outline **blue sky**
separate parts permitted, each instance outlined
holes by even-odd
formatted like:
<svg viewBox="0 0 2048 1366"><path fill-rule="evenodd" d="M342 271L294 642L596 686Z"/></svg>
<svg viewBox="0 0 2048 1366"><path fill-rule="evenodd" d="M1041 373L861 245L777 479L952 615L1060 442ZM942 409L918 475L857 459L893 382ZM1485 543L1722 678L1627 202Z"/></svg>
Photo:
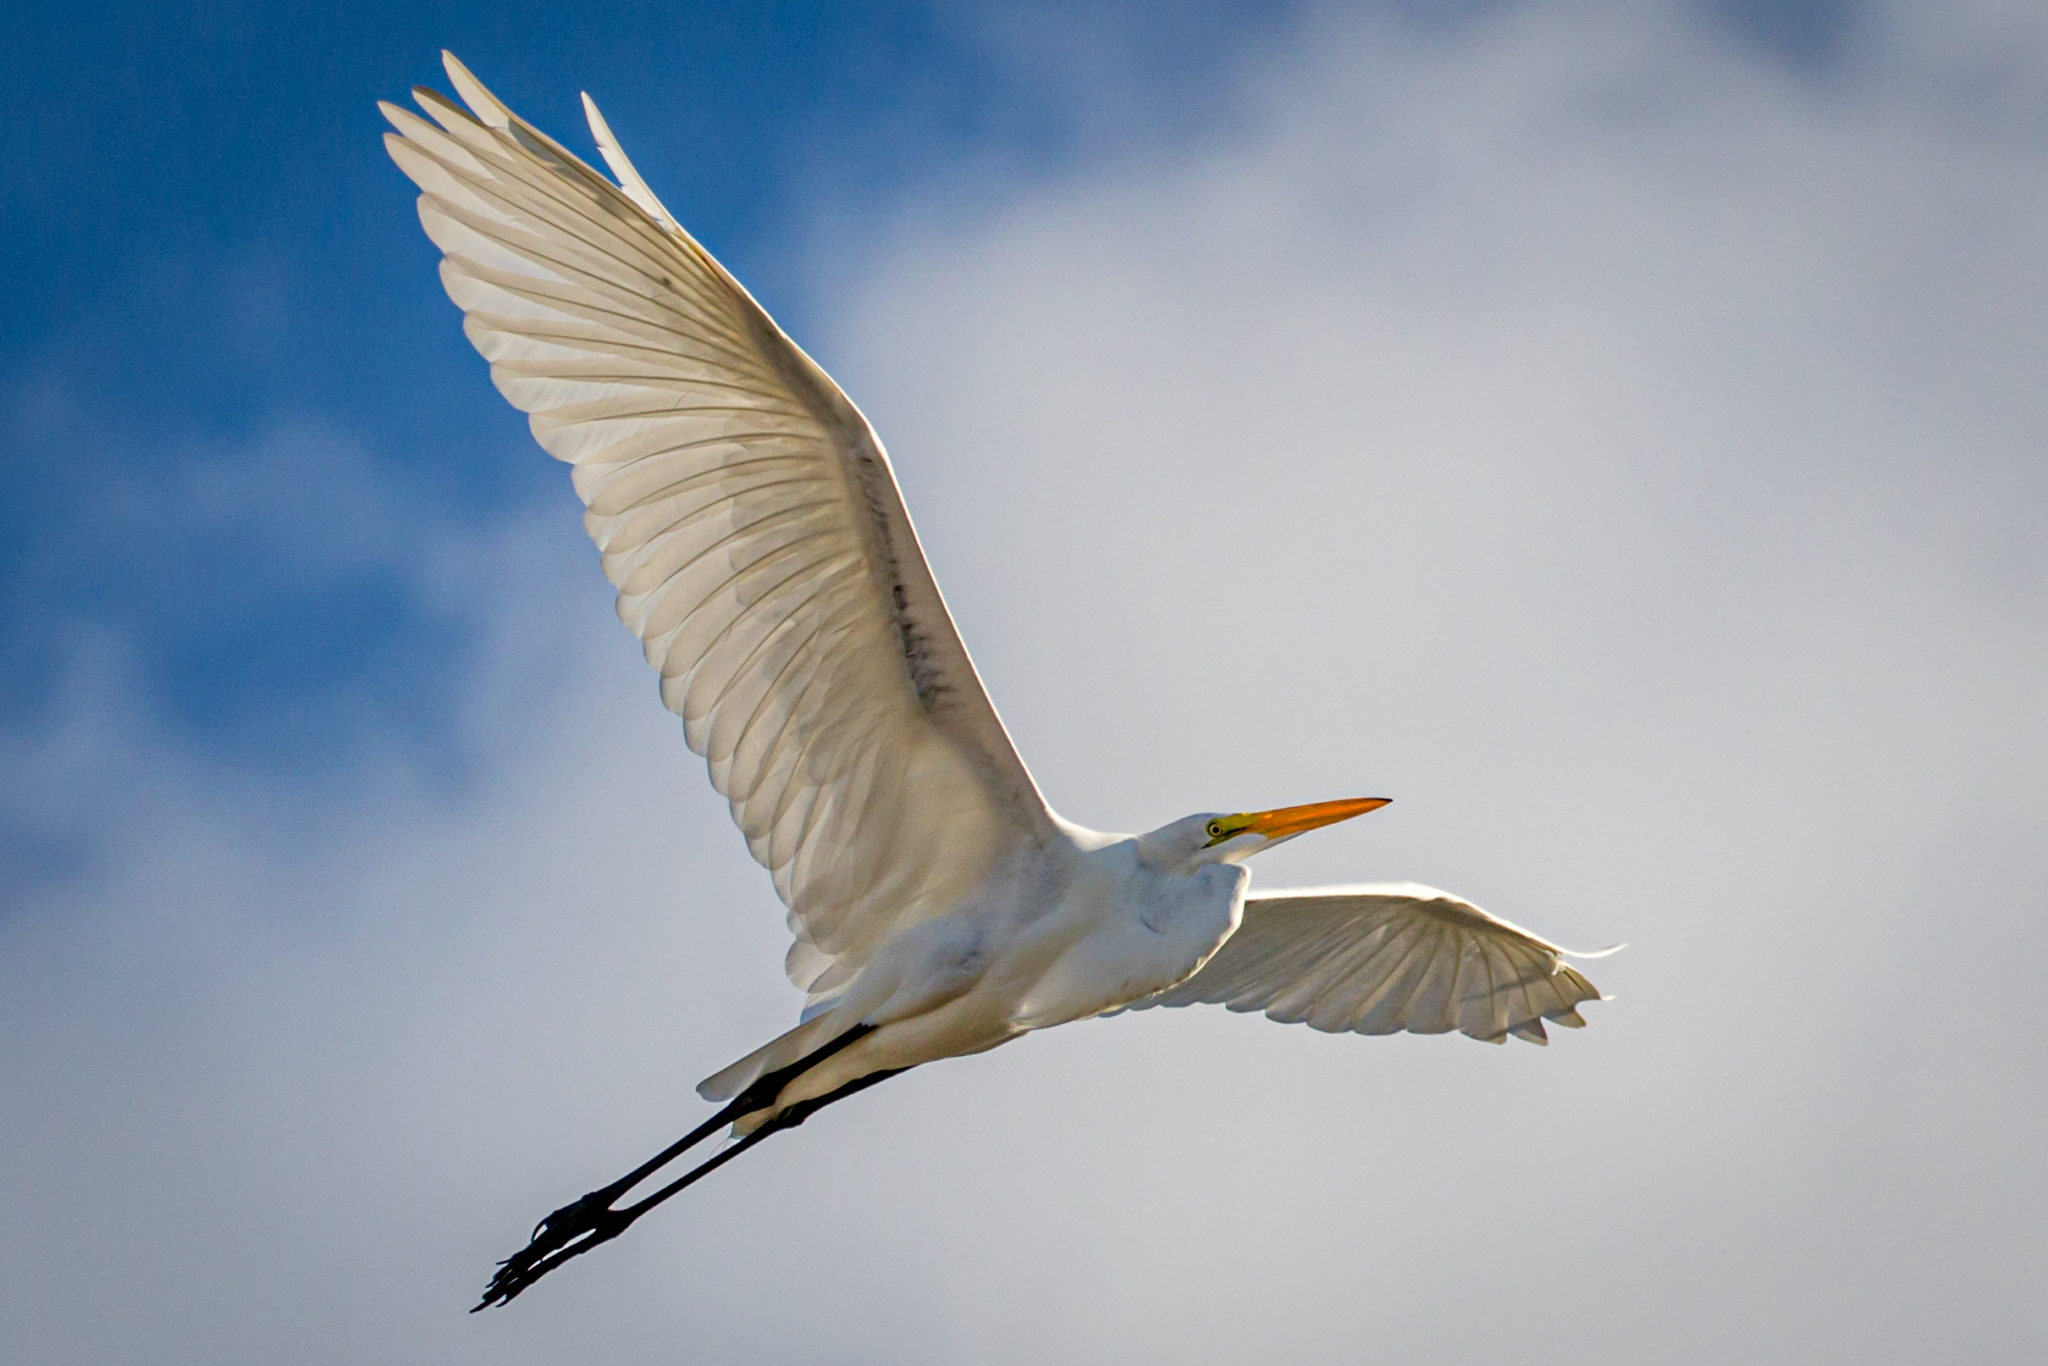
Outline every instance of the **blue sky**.
<svg viewBox="0 0 2048 1366"><path fill-rule="evenodd" d="M310 773L346 763L365 726L429 745L443 727L453 657L467 647L460 622L433 619L387 562L331 569L287 597L235 592L289 545L239 543L225 530L108 524L106 490L169 477L208 450L256 441L282 421L347 437L378 470L458 519L483 524L547 493L551 472L517 457L520 424L485 391L428 274L430 260L378 144L371 102L436 77L435 51L454 47L547 127L575 126L575 90L588 85L708 242L799 332L814 316L804 268L813 205L828 199L846 215L937 184L969 215L1056 174L1124 165L1155 144L1183 145L1223 133L1232 65L1286 40L1289 6L1246 3L1128 7L857 5L435 6L43 6L29 13L4 73L24 136L7 166L1 337L9 378L0 415L10 462L41 477L17 482L4 507L3 713L18 725L48 718L82 623L117 634L134 653L135 683L164 722L243 762ZM1791 64L1823 63L1843 6L1725 4L1701 15ZM320 718L320 696L346 693L360 705L346 726ZM1413 8L1441 27L1443 7Z"/></svg>
<svg viewBox="0 0 2048 1366"><path fill-rule="evenodd" d="M216 576L245 580L265 570L229 538L102 524L95 490L164 476L206 449L249 442L282 420L346 434L377 468L458 518L486 523L548 488L548 471L504 454L520 447L519 422L475 386L476 369L431 281L431 259L379 143L373 102L438 77L437 50L448 45L529 98L533 117L555 126L574 120L576 89L591 86L690 210L693 224L796 327L808 320L801 259L804 208L828 194L849 207L881 202L973 158L1006 183L1082 156L1073 117L1034 74L1002 51L1006 28L1076 23L1053 12L952 10L914 5L659 5L592 9L559 5L306 7L48 7L28 20L34 36L12 44L6 80L29 134L6 170L6 438L11 461L46 473L33 493L19 482L6 507L6 712L23 723L45 714L62 683L70 634L82 618L119 633L134 651L150 704L201 743L271 767L341 765L362 736L313 721L322 691L345 691L367 702L359 723L432 737L452 654L465 648L459 624L429 620L384 563L326 575L286 601L227 593ZM1111 132L1114 142L1178 136L1203 125L1204 91L1225 56L1279 18L1273 5L1188 8L1141 45L1124 37L1102 56L1143 92L1143 119ZM93 452L91 459L51 461L51 447Z"/></svg>
<svg viewBox="0 0 2048 1366"><path fill-rule="evenodd" d="M0 1338L40 1360L241 1362L1359 1360L1362 1341L1399 1360L2042 1360L2048 1080L2032 1045L2048 803L2048 463L2048 28L2027 4L1528 1L1438 5L46 7L0 53L17 136L1 181L0 435L12 474L0 518L0 1228ZM529 1220L695 1119L689 1085L791 1020L780 914L612 611L569 490L463 340L373 105L441 77L445 46L541 128L584 148L575 93L589 89L658 193L845 385L885 436L934 567L1017 743L1061 813L1104 829L1368 790L1397 799L1384 813L1259 860L1259 884L1421 879L1573 944L1632 943L1593 977L1617 996L1547 1050L1322 1036L1214 1012L1132 1016L920 1072L770 1145L502 1315L460 1313Z"/></svg>

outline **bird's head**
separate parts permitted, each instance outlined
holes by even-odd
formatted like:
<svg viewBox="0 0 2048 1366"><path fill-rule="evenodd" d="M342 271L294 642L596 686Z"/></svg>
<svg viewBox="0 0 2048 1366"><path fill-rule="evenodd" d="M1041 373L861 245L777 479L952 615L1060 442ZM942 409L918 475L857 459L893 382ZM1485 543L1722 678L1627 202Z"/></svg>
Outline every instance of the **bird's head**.
<svg viewBox="0 0 2048 1366"><path fill-rule="evenodd" d="M1298 835L1388 805L1389 798L1351 798L1245 813L1200 813L1180 819L1139 838L1139 854L1147 864L1160 868L1189 870L1210 863L1235 863Z"/></svg>

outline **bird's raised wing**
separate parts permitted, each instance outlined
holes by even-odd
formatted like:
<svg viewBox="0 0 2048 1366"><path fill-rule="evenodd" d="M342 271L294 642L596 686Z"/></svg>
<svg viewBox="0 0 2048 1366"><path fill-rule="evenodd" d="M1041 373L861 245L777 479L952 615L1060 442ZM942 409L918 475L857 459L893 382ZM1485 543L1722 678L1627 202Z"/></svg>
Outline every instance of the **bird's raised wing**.
<svg viewBox="0 0 2048 1366"><path fill-rule="evenodd" d="M417 205L427 233L444 254L440 275L502 394L526 413L539 444L569 465L620 610L661 675L661 692L790 911L790 976L817 1000L830 996L895 929L945 910L1012 849L1050 836L1051 816L989 702L926 564L882 446L856 407L654 198L590 107L598 145L625 185L615 185L508 110L449 55L446 67L469 113L431 90L413 92L433 124L385 103L390 155L422 191Z"/></svg>
<svg viewBox="0 0 2048 1366"><path fill-rule="evenodd" d="M1284 891L1247 900L1241 926L1196 973L1181 983L1131 1008L1217 1003L1235 1011L1259 1010L1280 1023L1302 1022L1325 1032L1436 1034L1455 1030L1498 1044L1510 1034L1540 1044L1547 1042L1543 1019L1578 1028L1584 1023L1575 1007L1601 995L1563 956L1588 957L1555 946L1452 895L1414 883Z"/></svg>

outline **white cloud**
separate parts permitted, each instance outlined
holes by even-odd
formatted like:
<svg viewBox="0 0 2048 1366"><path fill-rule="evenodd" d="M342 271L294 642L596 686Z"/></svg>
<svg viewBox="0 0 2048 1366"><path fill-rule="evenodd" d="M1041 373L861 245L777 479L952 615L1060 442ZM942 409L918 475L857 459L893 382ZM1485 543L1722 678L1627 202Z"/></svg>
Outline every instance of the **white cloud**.
<svg viewBox="0 0 2048 1366"><path fill-rule="evenodd" d="M287 848L264 806L170 760L104 878L0 926L2 1313L31 1325L33 1355L102 1359L1307 1360L2034 1359L2041 1351L2043 1073L2025 1043L2042 923L2044 504L2048 278L2037 247L2048 178L2028 78L1979 61L1993 41L1927 41L1906 9L1876 14L1824 78L1793 75L1664 9L1526 6L1444 36L1329 15L1246 75L1229 135L1028 193L984 220L926 232L916 203L847 264L821 351L887 435L937 568L1021 747L1067 815L1109 826L1370 789L1398 798L1386 813L1261 861L1266 883L1406 876L1442 883L1569 942L1634 941L1593 976L1620 997L1548 1050L1338 1037L1199 1011L1092 1024L901 1080L768 1147L503 1313L462 1321L462 1301L533 1216L656 1146L693 1113L687 1085L785 1021L776 915L633 657L543 532L515 532L462 577L492 627L469 723L497 755L483 792L463 802L395 791Z"/></svg>

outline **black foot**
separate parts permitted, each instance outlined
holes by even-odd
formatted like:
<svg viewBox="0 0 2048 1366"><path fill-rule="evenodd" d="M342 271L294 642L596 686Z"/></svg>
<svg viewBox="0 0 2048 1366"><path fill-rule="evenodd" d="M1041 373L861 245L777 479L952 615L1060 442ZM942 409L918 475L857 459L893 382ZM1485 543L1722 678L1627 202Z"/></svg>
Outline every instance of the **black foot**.
<svg viewBox="0 0 2048 1366"><path fill-rule="evenodd" d="M500 1263L481 1300L470 1312L508 1303L532 1283L566 1261L618 1236L638 1216L639 1210L614 1210L611 1205L623 1192L612 1186L590 1193L548 1215L536 1227L527 1246Z"/></svg>
<svg viewBox="0 0 2048 1366"><path fill-rule="evenodd" d="M776 1132L796 1126L821 1107L896 1074L896 1070L871 1073L825 1096L792 1105L729 1147L640 1201L618 1209L618 1202L673 1159L736 1120L772 1104L790 1079L874 1030L872 1026L856 1025L805 1059L757 1079L708 1120L622 1178L552 1212L535 1227L527 1246L501 1263L472 1312L507 1303L541 1277L567 1261L617 1237L639 1217Z"/></svg>

